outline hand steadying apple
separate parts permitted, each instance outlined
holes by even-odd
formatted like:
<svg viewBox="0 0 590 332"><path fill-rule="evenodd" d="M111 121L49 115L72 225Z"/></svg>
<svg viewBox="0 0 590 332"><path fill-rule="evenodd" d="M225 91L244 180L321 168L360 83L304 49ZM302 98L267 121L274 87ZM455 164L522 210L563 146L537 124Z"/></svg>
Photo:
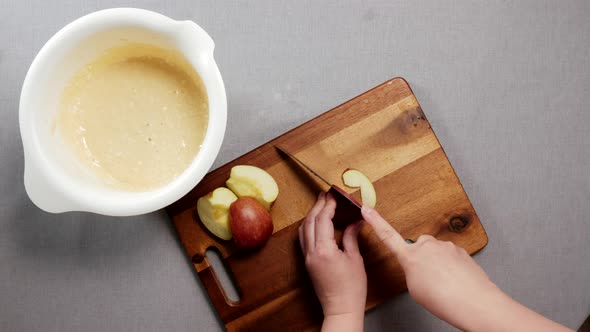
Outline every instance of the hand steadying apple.
<svg viewBox="0 0 590 332"><path fill-rule="evenodd" d="M544 317L520 304L501 291L469 255L462 249L450 242L440 241L428 235L422 235L415 244L407 244L398 232L372 208L363 205L362 214L367 224L374 229L381 241L394 253L405 273L409 292L414 300L435 315L456 327L468 331L573 331ZM343 250L339 249L334 238L334 228L332 222L337 203L331 195L322 193L299 229L299 239L309 274L324 313L323 331L362 331L367 284L362 257L359 252L357 239L362 222L358 222L347 227L343 236Z"/></svg>

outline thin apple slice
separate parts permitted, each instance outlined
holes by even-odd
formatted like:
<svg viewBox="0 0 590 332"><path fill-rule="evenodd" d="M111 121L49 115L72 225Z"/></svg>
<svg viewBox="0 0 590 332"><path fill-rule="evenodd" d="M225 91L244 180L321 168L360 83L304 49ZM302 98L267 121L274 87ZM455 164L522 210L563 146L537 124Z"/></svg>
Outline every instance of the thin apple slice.
<svg viewBox="0 0 590 332"><path fill-rule="evenodd" d="M197 204L197 210L200 220L211 233L223 240L230 240L232 236L229 217L229 209L232 203L238 199L236 195L230 190L224 187L221 187L198 199Z"/></svg>
<svg viewBox="0 0 590 332"><path fill-rule="evenodd" d="M277 198L279 191L278 185L272 176L264 170L255 166L245 165L240 165L232 167L229 178L226 183L227 187L233 191L238 197L252 197L259 201L267 210L270 210L272 204Z"/></svg>
<svg viewBox="0 0 590 332"><path fill-rule="evenodd" d="M350 187L356 188L360 187L362 203L374 208L376 205L376 193L373 185L369 178L366 175L359 171L354 169L349 169L344 172L342 176L344 184Z"/></svg>

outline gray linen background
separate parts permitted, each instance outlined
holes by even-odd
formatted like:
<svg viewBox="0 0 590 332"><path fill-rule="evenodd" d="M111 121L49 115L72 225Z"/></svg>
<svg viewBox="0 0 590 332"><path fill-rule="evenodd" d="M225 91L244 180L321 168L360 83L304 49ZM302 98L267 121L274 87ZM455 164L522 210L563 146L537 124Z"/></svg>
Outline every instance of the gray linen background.
<svg viewBox="0 0 590 332"><path fill-rule="evenodd" d="M408 79L488 232L490 243L476 258L495 282L518 300L557 321L576 329L590 312L590 109L590 1L289 1L27 1L3 0L0 4L0 331L215 331L221 328L164 212L124 219L77 213L53 215L42 212L28 200L23 187L23 156L18 127L18 99L25 73L38 50L58 29L81 15L100 9L123 6L151 9L177 19L191 19L203 26L216 42L216 58L226 84L230 116L226 136L216 167L297 125L393 77L402 76ZM366 331L453 331L417 305L405 293L366 315Z"/></svg>

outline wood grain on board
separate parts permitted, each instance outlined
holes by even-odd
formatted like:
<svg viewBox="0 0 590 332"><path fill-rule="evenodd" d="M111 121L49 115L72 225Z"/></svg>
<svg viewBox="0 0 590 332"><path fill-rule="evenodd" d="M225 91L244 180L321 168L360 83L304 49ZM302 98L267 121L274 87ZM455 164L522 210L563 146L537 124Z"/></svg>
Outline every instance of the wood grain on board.
<svg viewBox="0 0 590 332"><path fill-rule="evenodd" d="M398 78L386 82L265 144L210 173L185 197L167 208L183 244L227 331L292 331L319 330L322 313L305 270L302 254L298 246L297 228L315 201L318 192L328 190L327 186L282 156L273 146L279 145L316 170L334 184L346 189L359 201L361 196L356 189L345 187L340 176L348 168L358 169L371 178L377 193L377 209L405 238L414 239L423 234L431 234L437 238L451 241L473 254L487 245L487 236L463 188L411 89L404 79ZM271 211L274 224L274 234L262 249L249 253L239 252L231 242L220 240L211 235L200 222L196 210L196 199L225 184L232 166L241 164L253 165L263 168L273 176L279 185L280 193ZM367 310L406 289L403 273L397 261L378 240L369 227L364 225L358 241L363 255L368 277ZM211 247L218 248L239 292L241 300L234 302L227 299L204 252Z"/></svg>

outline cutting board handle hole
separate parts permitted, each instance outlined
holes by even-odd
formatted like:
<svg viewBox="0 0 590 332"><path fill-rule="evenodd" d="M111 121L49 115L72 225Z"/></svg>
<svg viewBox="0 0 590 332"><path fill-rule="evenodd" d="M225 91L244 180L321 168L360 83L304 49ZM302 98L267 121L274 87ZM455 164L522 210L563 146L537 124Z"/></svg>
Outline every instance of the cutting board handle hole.
<svg viewBox="0 0 590 332"><path fill-rule="evenodd" d="M240 301L240 293L233 277L229 269L226 265L219 250L215 247L210 247L206 250L205 255L210 265L217 280L218 284L228 303L235 303Z"/></svg>

